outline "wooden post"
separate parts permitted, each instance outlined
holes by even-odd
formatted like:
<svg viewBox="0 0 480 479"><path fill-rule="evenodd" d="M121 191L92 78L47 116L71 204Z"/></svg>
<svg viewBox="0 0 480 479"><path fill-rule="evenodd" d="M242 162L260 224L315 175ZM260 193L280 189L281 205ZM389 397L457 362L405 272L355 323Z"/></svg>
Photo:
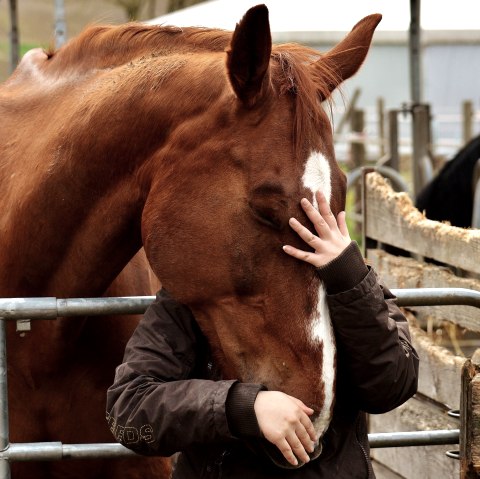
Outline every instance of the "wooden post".
<svg viewBox="0 0 480 479"><path fill-rule="evenodd" d="M19 43L18 23L17 4L16 0L9 0L10 10L10 22L11 26L10 35L10 72L13 72L17 65L19 61L20 54Z"/></svg>
<svg viewBox="0 0 480 479"><path fill-rule="evenodd" d="M428 105L424 104L418 104L413 107L412 112L412 153L413 191L414 198L418 194L425 184L429 181L432 174L432 167L430 157L430 115Z"/></svg>
<svg viewBox="0 0 480 479"><path fill-rule="evenodd" d="M389 153L390 159L386 164L397 171L401 170L400 169L400 164L398 142L398 110L390 110L388 116L388 121L389 129L388 127L389 143Z"/></svg>
<svg viewBox="0 0 480 479"><path fill-rule="evenodd" d="M65 11L64 0L55 0L55 46L57 49L64 45L66 41L67 36L65 16Z"/></svg>
<svg viewBox="0 0 480 479"><path fill-rule="evenodd" d="M151 19L155 17L156 15L156 0L149 0L148 3L148 18Z"/></svg>
<svg viewBox="0 0 480 479"><path fill-rule="evenodd" d="M378 127L378 135L380 143L379 151L380 157L384 156L386 152L385 143L385 114L384 99L380 97L377 100L377 105Z"/></svg>
<svg viewBox="0 0 480 479"><path fill-rule="evenodd" d="M480 365L478 362L477 350L473 357L465 363L462 373L461 421L460 438L460 479L471 479L480 477Z"/></svg>
<svg viewBox="0 0 480 479"><path fill-rule="evenodd" d="M336 134L341 134L346 123L350 121L352 113L354 110L359 97L361 92L361 90L357 88L354 92L350 101L348 107L345 111L336 128Z"/></svg>
<svg viewBox="0 0 480 479"><path fill-rule="evenodd" d="M411 101L414 106L420 103L422 99L421 84L421 25L420 16L421 12L420 5L420 0L410 0L410 16L409 39L410 76Z"/></svg>
<svg viewBox="0 0 480 479"><path fill-rule="evenodd" d="M359 140L353 139L351 143L351 154L352 168L360 167L365 165L366 154L365 150L365 146L364 142ZM365 125L365 115L363 110L356 110L358 109L352 111L351 118L351 130L353 134L359 135L363 134Z"/></svg>
<svg viewBox="0 0 480 479"><path fill-rule="evenodd" d="M358 168L365 166L366 160L366 154L365 143L354 139L351 143L351 154L352 170ZM351 116L351 130L353 134L361 135L364 131L365 123L364 114L364 110L353 110ZM357 218L361 213L361 185L359 181L354 188L354 211ZM361 226L357 221L355 224L355 233L360 236L361 233Z"/></svg>
<svg viewBox="0 0 480 479"><path fill-rule="evenodd" d="M469 142L473 137L473 118L474 114L473 107L473 103L470 101L464 101L462 104L462 116L463 120L462 125L463 143L465 144Z"/></svg>

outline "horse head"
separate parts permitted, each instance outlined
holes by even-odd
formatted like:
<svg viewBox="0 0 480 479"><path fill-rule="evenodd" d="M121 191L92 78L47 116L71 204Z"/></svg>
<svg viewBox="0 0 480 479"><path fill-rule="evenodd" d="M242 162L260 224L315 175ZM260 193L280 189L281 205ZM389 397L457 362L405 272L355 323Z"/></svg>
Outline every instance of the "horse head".
<svg viewBox="0 0 480 479"><path fill-rule="evenodd" d="M167 290L191 308L225 377L263 384L271 390L280 390L297 397L315 410L314 425L320 438L329 426L334 402L336 354L334 337L323 287L313 268L287 256L282 250L284 243L302 247L287 223L292 216L308 221L298 205L302 196L314 201L315 191L322 190L335 215L345 207L346 179L335 160L331 125L322 103L328 101L334 89L358 70L366 55L380 15L366 17L336 46L325 55L298 45L272 46L267 7L260 5L249 10L237 26L226 50L221 48L213 54L202 52L177 59L177 73L165 79L165 87L175 87L168 114L173 118L175 109L181 109L179 120L171 123L168 141L150 157L150 169L162 173L152 177L142 217L143 242L150 264ZM319 444L311 457L317 457L322 450Z"/></svg>

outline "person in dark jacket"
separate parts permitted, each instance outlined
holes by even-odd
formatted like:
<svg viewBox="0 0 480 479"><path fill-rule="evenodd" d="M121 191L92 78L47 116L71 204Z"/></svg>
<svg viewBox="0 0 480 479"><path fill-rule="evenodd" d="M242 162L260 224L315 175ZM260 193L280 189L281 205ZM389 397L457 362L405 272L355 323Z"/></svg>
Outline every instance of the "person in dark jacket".
<svg viewBox="0 0 480 479"><path fill-rule="evenodd" d="M398 307L391 292L379 282L374 271L366 266L357 245L350 239L343 212L335 219L322 193L317 193L318 211L305 199L300 203L316 229L316 236L292 217L289 224L315 252L305 252L288 245L283 247L286 253L315 267L326 288L328 304L337 342L337 364L336 401L330 426L322 439L323 449L319 458L309 462L309 455L317 439L309 416L314 412L297 399L278 391L267 391L264 386L222 379L211 358L208 345L189 309L176 301L164 290L160 291L140 322L126 348L123 363L117 368L114 383L107 392L107 420L117 441L141 454L169 456L179 452L172 475L174 479L208 478L249 479L285 478L294 479L370 479L374 477L370 459L365 413L382 413L397 407L413 395L417 389L418 357L411 344L407 321ZM263 453L266 443L276 450L294 467L299 460L306 464L299 468L279 468Z"/></svg>

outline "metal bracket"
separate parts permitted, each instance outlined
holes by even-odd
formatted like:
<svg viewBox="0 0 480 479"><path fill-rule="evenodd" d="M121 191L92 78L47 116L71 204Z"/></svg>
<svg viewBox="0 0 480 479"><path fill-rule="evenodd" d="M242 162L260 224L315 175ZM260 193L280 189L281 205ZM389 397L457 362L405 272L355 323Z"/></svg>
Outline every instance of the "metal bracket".
<svg viewBox="0 0 480 479"><path fill-rule="evenodd" d="M22 334L24 334L31 331L31 320L29 319L21 319L16 321L16 332Z"/></svg>
<svg viewBox="0 0 480 479"><path fill-rule="evenodd" d="M445 453L447 457L457 460L460 460L460 451L458 450L448 450L450 451L446 451L446 453Z"/></svg>
<svg viewBox="0 0 480 479"><path fill-rule="evenodd" d="M460 419L460 410L458 409L450 409L447 414L448 416L453 418Z"/></svg>

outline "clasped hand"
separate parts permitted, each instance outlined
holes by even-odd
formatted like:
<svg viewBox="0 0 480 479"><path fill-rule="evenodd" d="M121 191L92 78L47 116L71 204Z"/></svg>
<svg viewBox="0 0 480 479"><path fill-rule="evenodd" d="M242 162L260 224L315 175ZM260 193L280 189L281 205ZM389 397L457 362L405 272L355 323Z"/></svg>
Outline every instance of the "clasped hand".
<svg viewBox="0 0 480 479"><path fill-rule="evenodd" d="M259 426L265 438L277 447L288 462L295 466L299 464L297 458L306 463L310 460L307 452L313 452L315 443L317 439L313 425L309 417L315 412L298 399L278 391L260 391L257 396L254 406L255 412Z"/></svg>

